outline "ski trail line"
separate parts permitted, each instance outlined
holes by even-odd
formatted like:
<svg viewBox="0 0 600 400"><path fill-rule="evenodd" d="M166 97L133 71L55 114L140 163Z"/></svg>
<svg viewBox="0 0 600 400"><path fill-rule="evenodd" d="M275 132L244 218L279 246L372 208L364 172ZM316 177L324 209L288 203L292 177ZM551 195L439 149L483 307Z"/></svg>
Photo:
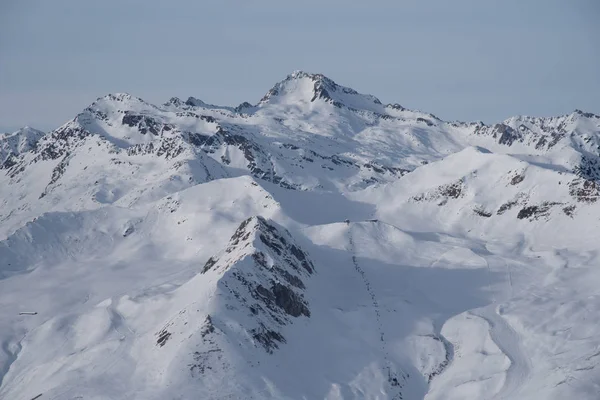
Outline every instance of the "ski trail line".
<svg viewBox="0 0 600 400"><path fill-rule="evenodd" d="M350 227L348 233L349 250L352 255L352 261L354 268L359 274L361 277L367 293L371 299L375 314L378 333L381 349L384 355L384 363L385 361L388 383L394 388L398 388L398 393L392 397L392 400L400 400L403 398L400 390L403 386L399 381L397 372L395 370L388 356L389 352L381 319L381 312L377 298L370 282L367 277L365 272L359 265L356 255L356 250ZM405 382L406 381L407 375L401 370L401 376Z"/></svg>
<svg viewBox="0 0 600 400"><path fill-rule="evenodd" d="M491 337L494 342L510 361L510 365L506 373L505 381L501 390L492 397L494 400L507 399L514 399L521 387L527 380L530 374L531 368L531 364L530 360L521 348L519 336L503 317L498 312L498 307L492 305L472 310L469 313L485 320L489 325L489 332Z"/></svg>

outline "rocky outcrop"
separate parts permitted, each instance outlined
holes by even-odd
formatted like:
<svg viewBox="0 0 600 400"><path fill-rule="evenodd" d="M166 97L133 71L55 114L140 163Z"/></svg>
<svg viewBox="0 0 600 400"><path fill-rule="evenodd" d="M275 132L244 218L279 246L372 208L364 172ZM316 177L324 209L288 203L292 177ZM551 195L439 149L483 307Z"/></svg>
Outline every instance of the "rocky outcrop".
<svg viewBox="0 0 600 400"><path fill-rule="evenodd" d="M425 192L418 195L412 197L411 200L415 202L423 202L421 201L431 202L435 201L440 206L444 205L451 199L457 199L463 197L465 188L464 182L462 179L447 184L441 185L431 191Z"/></svg>
<svg viewBox="0 0 600 400"><path fill-rule="evenodd" d="M257 344L270 353L277 349L280 344L285 342L283 327L302 317L306 318L311 316L310 306L304 295L308 278L315 273L315 268L308 255L294 240L286 229L261 217L252 217L242 222L231 238L227 247L221 254L210 258L202 269L202 274L217 274L222 276L219 281L220 295L225 301L229 310L247 310L252 317L250 325L244 327Z"/></svg>

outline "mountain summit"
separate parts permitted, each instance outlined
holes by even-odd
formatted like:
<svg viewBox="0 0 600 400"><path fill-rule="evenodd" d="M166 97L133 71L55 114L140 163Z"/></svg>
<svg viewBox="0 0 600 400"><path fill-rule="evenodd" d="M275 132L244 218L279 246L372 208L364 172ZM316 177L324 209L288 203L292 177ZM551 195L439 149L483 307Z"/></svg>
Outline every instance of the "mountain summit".
<svg viewBox="0 0 600 400"><path fill-rule="evenodd" d="M321 74L314 74L301 71L295 71L287 76L284 80L278 83L266 93L259 103L259 105L272 104L304 104L319 101L330 104L338 108L345 107L357 110L365 110L377 112L383 112L383 105L376 97L359 93L353 89L339 85L329 78Z"/></svg>

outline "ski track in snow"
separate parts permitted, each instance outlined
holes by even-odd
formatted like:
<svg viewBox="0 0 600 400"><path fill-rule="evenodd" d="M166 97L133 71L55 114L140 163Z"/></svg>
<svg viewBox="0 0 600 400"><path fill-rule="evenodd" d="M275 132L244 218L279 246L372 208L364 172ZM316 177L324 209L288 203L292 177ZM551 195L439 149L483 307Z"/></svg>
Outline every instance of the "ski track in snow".
<svg viewBox="0 0 600 400"><path fill-rule="evenodd" d="M471 310L469 314L482 318L488 323L490 335L494 342L506 356L510 361L510 365L506 373L505 381L501 391L492 397L493 400L514 399L525 382L527 382L531 369L531 361L524 352L521 346L521 341L519 336L501 314L502 306L491 305L480 309Z"/></svg>
<svg viewBox="0 0 600 400"><path fill-rule="evenodd" d="M386 374L388 378L388 381L392 387L399 387L400 389L404 386L398 381L398 377L389 358L389 352L381 319L381 312L376 295L369 280L366 275L365 271L360 267L356 255L356 251L351 229L351 225L349 225L348 236L349 249L351 256L354 268L361 277L365 287L366 291L371 299L376 319L378 333L382 352L384 355L384 362L386 366ZM402 400L402 392L400 391L392 397L392 400ZM402 373L404 380L406 379L406 374Z"/></svg>

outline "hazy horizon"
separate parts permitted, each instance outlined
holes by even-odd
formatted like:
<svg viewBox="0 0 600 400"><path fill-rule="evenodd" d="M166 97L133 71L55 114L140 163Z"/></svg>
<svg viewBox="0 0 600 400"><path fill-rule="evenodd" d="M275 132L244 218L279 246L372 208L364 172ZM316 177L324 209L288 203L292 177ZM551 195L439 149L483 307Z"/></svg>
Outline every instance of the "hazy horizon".
<svg viewBox="0 0 600 400"><path fill-rule="evenodd" d="M298 6L271 1L239 4L203 4L185 0L168 3L135 0L92 3L71 0L10 2L0 4L0 131L11 131L25 125L48 131L70 119L97 98L111 92L127 92L158 105L173 97L196 97L208 103L234 106L245 101L256 103L271 86L296 69L324 74L342 85L376 96L385 103L396 103L436 114L444 120L482 120L491 124L519 114L547 116L569 113L576 109L600 114L600 51L598 46L600 5L592 0L577 0L567 3L558 0L522 2L512 0L493 4L470 0L448 3L441 0L349 4L336 0L324 3L311 0Z"/></svg>

